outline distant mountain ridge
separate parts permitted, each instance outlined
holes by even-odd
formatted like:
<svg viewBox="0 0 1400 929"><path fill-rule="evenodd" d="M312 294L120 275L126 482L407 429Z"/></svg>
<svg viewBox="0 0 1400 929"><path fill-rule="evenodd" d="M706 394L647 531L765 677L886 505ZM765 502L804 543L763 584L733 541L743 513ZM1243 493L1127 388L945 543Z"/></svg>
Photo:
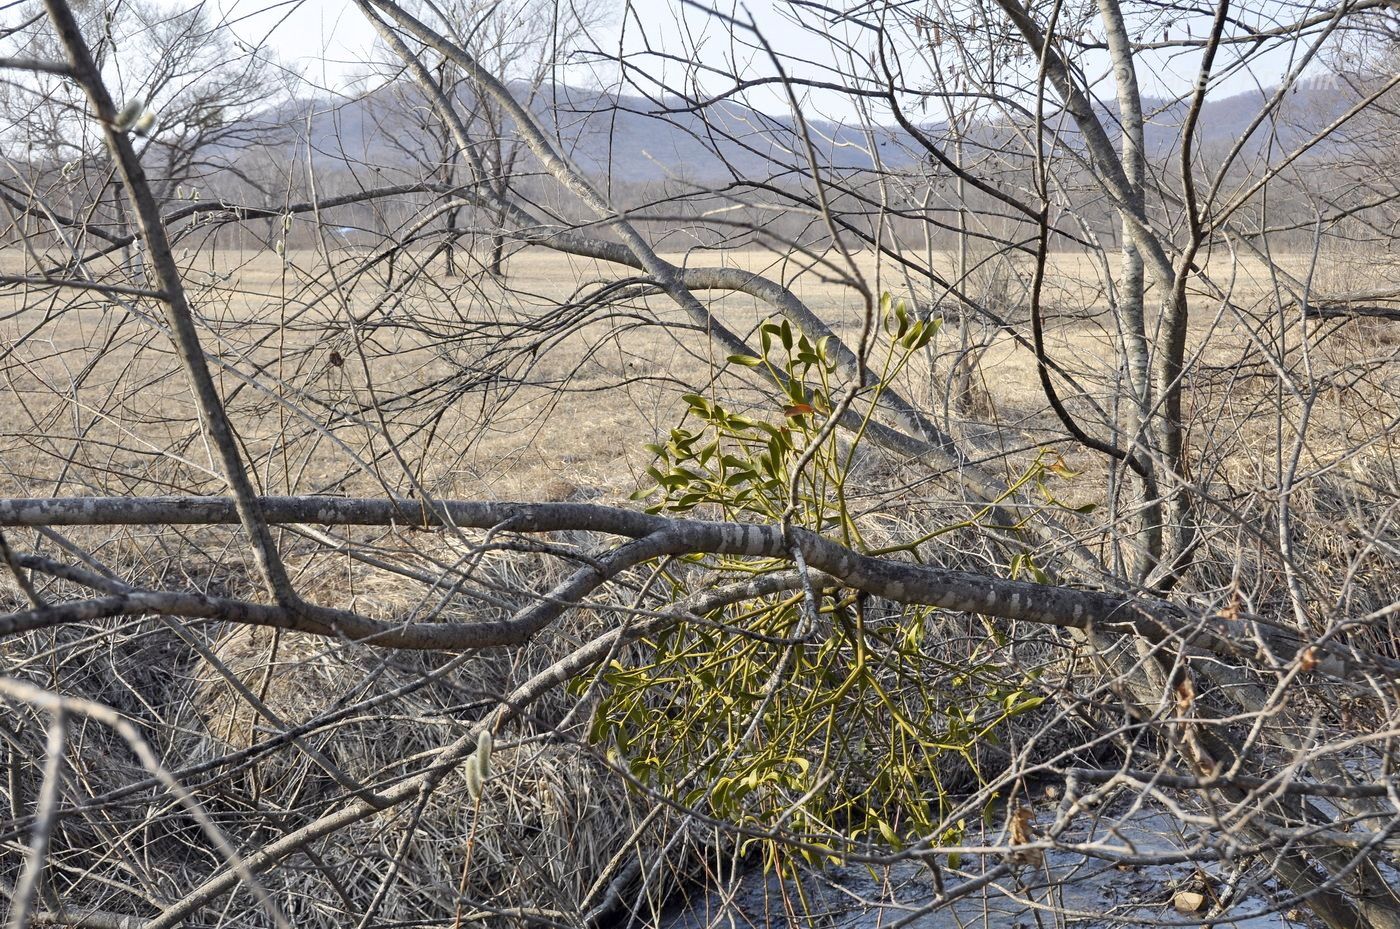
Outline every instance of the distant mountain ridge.
<svg viewBox="0 0 1400 929"><path fill-rule="evenodd" d="M696 110L675 99L658 103L639 97L558 84L534 95L533 110L575 162L592 176L628 185L671 180L710 184L730 178L777 180L807 168L807 156L789 118L765 114L728 100ZM399 169L432 162L436 156L423 146L429 108L414 88L387 85L354 100L340 102L302 101L279 108L279 119L295 113L288 121L319 158ZM811 118L806 126L825 170L868 170L878 158L886 168L903 168L928 158L922 147L898 126L870 128ZM1290 151L1344 113L1352 100L1324 81L1291 89L1275 118L1264 121L1243 146L1246 157ZM1193 139L1197 152L1222 153L1237 143L1274 91L1264 90L1206 102ZM1188 104L1182 101L1144 100L1149 156L1158 159L1177 151ZM971 141L992 144L1009 130L1007 124L983 123L970 132ZM1109 126L1116 124L1116 106L1103 102L1101 112ZM933 121L922 128L937 139L944 135L942 125ZM1320 151L1346 144L1342 138L1325 142ZM463 100L463 113L471 113L471 100Z"/></svg>

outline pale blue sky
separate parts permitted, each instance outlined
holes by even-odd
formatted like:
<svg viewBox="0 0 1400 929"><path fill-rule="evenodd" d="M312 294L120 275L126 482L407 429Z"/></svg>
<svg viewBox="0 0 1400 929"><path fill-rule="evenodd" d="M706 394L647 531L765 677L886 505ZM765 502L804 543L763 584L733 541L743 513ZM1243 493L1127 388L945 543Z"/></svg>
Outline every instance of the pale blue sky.
<svg viewBox="0 0 1400 929"><path fill-rule="evenodd" d="M216 0L240 38L252 45L266 39L284 61L295 64L310 82L325 89L343 89L365 61L374 33L353 4L337 0ZM691 48L700 47L700 62L726 68L736 61L744 73L773 73L766 54L733 41L726 23L678 0L632 0L633 16L624 25L621 14L622 0L601 0L613 5L608 24L595 31L600 47L615 51L620 37L625 36L624 47L633 54L642 50L642 26L653 45L691 58ZM790 72L818 78L831 61L829 44L793 24L775 0L749 0L737 10L731 0L720 9L741 17L749 11ZM1181 93L1195 77L1195 60L1171 62L1163 58L1147 62L1140 75L1147 95ZM1255 64L1252 72L1241 72L1229 78L1213 96L1224 96L1278 83L1290 65L1286 55L1276 53ZM815 92L802 101L805 113L847 121L858 115L849 101L830 93ZM577 67L565 75L570 82L596 84L614 79L616 71L607 67L595 70ZM779 91L752 94L745 102L767 112L782 112L788 108ZM669 81L683 82L685 66L652 60ZM1112 94L1111 82L1105 81L1098 89L1100 95ZM843 36L859 42L859 33ZM1196 24L1197 35L1209 24ZM1106 62L1101 62L1099 75L1106 73ZM722 89L717 81L709 90Z"/></svg>

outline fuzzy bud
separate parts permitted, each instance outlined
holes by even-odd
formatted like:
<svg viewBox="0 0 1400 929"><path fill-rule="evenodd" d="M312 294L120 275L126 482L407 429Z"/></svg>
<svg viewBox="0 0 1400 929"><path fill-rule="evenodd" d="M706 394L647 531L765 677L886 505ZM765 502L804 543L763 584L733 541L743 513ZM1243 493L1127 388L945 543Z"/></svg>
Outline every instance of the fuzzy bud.
<svg viewBox="0 0 1400 929"><path fill-rule="evenodd" d="M483 783L481 773L477 765L477 756L473 755L469 760L466 766L465 777L468 794L475 800L481 798Z"/></svg>
<svg viewBox="0 0 1400 929"><path fill-rule="evenodd" d="M136 120L132 128L135 133L141 136L147 136L156 123L156 115L154 111L147 109Z"/></svg>
<svg viewBox="0 0 1400 929"><path fill-rule="evenodd" d="M477 749L474 756L478 763L481 776L484 781L489 777L491 755L493 750L493 739L489 730L483 729L478 736Z"/></svg>
<svg viewBox="0 0 1400 929"><path fill-rule="evenodd" d="M117 114L112 125L117 131L126 131L142 116L145 106L141 100L132 100L127 102Z"/></svg>

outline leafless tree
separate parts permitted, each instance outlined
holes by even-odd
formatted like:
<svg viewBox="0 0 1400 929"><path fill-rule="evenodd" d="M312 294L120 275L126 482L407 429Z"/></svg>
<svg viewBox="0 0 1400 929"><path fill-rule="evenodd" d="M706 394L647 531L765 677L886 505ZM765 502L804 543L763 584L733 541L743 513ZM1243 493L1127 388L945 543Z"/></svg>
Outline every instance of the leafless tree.
<svg viewBox="0 0 1400 929"><path fill-rule="evenodd" d="M432 113L389 148L431 153L410 170L351 164L334 182L311 163L304 200L185 202L163 177L199 169L134 133L103 9L49 0L8 31L9 112L60 114L37 153L7 141L17 175L4 198L17 263L6 268L4 559L14 583L1 624L9 814L0 871L13 925L518 923L580 926L652 922L677 883L731 877L750 856L794 880L797 861L882 868L894 925L1003 895L1048 918L1078 918L1070 888L1136 867L1183 879L1165 898L1193 925L1302 908L1327 927L1400 927L1395 871L1396 609L1398 380L1393 182L1395 6L1383 0L1325 6L878 2L843 11L800 0L783 7L800 49L734 11L679 5L663 43L652 10L622 10L623 42L604 50L630 93L568 119L535 105L596 14L531 5L528 13L356 0L395 62L390 91ZM606 395L653 415L655 463L600 490L526 480L505 503L494 487L525 459L482 451L532 430L551 467L564 463ZM602 120L610 139L681 138L708 171L630 184L580 157ZM283 224L276 266L262 279L235 248L179 256L173 243L256 220ZM80 131L111 176L69 187L61 210L32 178ZM1225 138L1207 136L1225 81L1286 61ZM501 273L510 248L578 270L561 289ZM1146 74L1170 67L1196 76L1184 95L1153 99ZM348 249L329 232L363 214L374 241ZM480 270L461 267L452 249L478 239L492 243ZM1144 814L1176 824L1170 840L1134 841ZM159 36L206 35L201 17L173 16ZM987 402L955 403L950 383L977 376ZM603 807L614 823L594 845L581 824ZM1320 118L1296 102L1321 79L1328 88ZM140 240L144 273L109 257ZM822 100L847 108L849 125L816 118ZM289 249L288 229L305 221L314 247ZM728 44L718 58L697 42L711 28ZM942 313L968 320L955 338L937 328Z"/></svg>
<svg viewBox="0 0 1400 929"><path fill-rule="evenodd" d="M419 114L421 132L400 133L397 124L386 133L399 148L427 146L410 156L436 168L443 187L458 186L462 174L469 185L484 185L490 205L482 218L485 226L507 228L508 218L500 207L517 196L521 161L526 149L513 132L511 118L498 102L480 89L447 57L409 37L416 49L410 52L404 37L386 32L382 16L371 9L364 12L381 31L385 66L373 69L400 75L407 64L411 79L391 83L400 107ZM486 71L499 77L527 110L547 120L560 101L548 99L559 85L559 77L585 37L601 23L602 10L592 3L559 4L527 0L504 3L453 2L438 9L453 41L469 51ZM452 207L445 211L442 252L448 276L458 274L456 251L463 207ZM492 276L503 277L507 241L503 234L489 234L484 261ZM457 116L456 125L435 111L434 99L449 100Z"/></svg>
<svg viewBox="0 0 1400 929"><path fill-rule="evenodd" d="M91 9L102 17L104 37L94 50L94 62L110 83L119 106L131 107L130 122L141 124L137 142L156 196L162 201L245 192L255 183L239 163L239 155L266 140L272 127L256 115L279 98L277 77L260 70L257 59L235 47L234 40L206 8L173 11L162 5L133 2ZM5 184L14 209L26 204L34 187L60 198L54 205L77 209L93 196L83 185L104 184L111 173L110 157L83 114L84 101L61 73L10 71L2 118L22 169ZM30 28L19 28L8 36L9 51L23 59L51 60L62 57L51 36ZM42 14L37 4L21 4L17 18L26 25Z"/></svg>

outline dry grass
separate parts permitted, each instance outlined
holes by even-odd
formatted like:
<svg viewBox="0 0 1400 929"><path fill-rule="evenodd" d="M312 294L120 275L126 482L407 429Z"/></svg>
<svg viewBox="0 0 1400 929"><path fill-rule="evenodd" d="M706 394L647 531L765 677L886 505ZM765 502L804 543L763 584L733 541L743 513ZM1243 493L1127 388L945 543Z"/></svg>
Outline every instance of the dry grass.
<svg viewBox="0 0 1400 929"><path fill-rule="evenodd" d="M436 495L472 498L621 501L643 481L644 445L677 423L680 393L712 378L723 359L709 357L660 300L625 303L663 325L636 329L629 318L591 319L552 339L549 315L582 285L615 269L528 251L510 261L512 294L442 289L435 280L393 285L403 300L378 312L387 281L331 270L315 253L197 254L187 260L209 347L226 364L219 381L266 492L406 493L414 482ZM108 703L138 722L175 769L262 747L285 727L322 720L295 745L191 778L200 798L250 844L294 828L339 802L347 779L375 789L404 778L511 690L617 617L584 612L519 651L462 656L393 656L290 633L190 627L196 646L152 620L63 629L4 641L0 657L8 671ZM1202 294L1192 326L1192 440L1202 482L1228 512L1245 516L1254 536L1225 520L1206 528L1199 593L1223 599L1242 574L1255 609L1285 610L1275 524L1279 454L1298 440L1304 453L1292 511L1311 576L1309 609L1353 615L1393 601L1397 456L1391 430L1400 396L1395 323L1330 324L1306 344L1289 316L1270 308L1263 267L1239 265L1233 311ZM611 774L582 742L589 710L560 690L536 706L498 755L496 775L479 807L454 780L415 808L358 823L271 878L297 926L340 926L374 908L377 922L441 918L466 884L464 918L507 925L489 906L573 914L600 901L609 881L635 863L691 861L669 845L677 825ZM42 304L8 316L0 335L13 350L4 367L15 402L0 408L5 494L220 492L178 368L159 333L94 298L45 323ZM458 595L446 597L431 582L459 565L470 547L460 539L368 532L352 539L365 552L418 573L427 583L367 567L288 534L288 561L313 600L389 619L471 608L481 619L503 616L563 574L559 560L510 552L490 552ZM55 843L55 881L77 903L148 915L218 867L210 848L159 794L143 792L140 818L116 820L98 806L63 821ZM139 530L74 536L125 577L245 596L254 590L239 534L213 529L170 534ZM1087 257L1056 255L1050 270L1048 352L1111 404L1116 362L1103 289ZM966 514L921 467L871 451L862 458L852 497L871 540L890 544L917 537ZM1036 380L1034 358L1003 333L988 337L978 372L979 406L949 412L956 425L989 426L1009 445L1043 442L1057 429ZM74 779L91 798L145 777L111 733L85 730ZM787 283L846 337L858 331L860 306L850 290L806 273ZM939 411L952 326L931 361L915 365L901 384L911 398ZM1293 372L1308 345L1309 386L1306 430L1297 397L1282 396L1261 354L1282 344ZM971 528L941 539L940 561L1001 570L984 537ZM1103 461L1081 452L1070 463L1088 473L1057 492L1070 504L1104 499ZM715 300L717 314L744 333L767 312L748 297ZM42 757L43 720L23 717L10 724L12 753ZM1016 302L1026 269L1008 268L981 283L988 296ZM785 267L754 251L719 260L782 276ZM239 896L228 925L264 926L263 914ZM662 868L645 890L656 899L681 875ZM486 337L505 332L519 354L504 362ZM1099 516L1069 521L1091 538L1106 529ZM867 265L868 278L895 292L904 285ZM760 393L725 390L776 416ZM1010 474L1034 455L1034 449L1011 456ZM245 386L239 374L273 385L262 392ZM379 884L396 868L399 876L382 896ZM374 401L405 400L377 414Z"/></svg>
<svg viewBox="0 0 1400 929"><path fill-rule="evenodd" d="M525 650L493 650L468 655L394 654L298 634L260 629L186 626L181 636L151 619L124 623L118 630L72 627L6 640L5 670L113 705L139 725L146 738L225 829L241 843L257 843L306 823L341 804L351 789L381 790L422 769L441 748L495 708L506 694L616 620L602 613L577 615ZM527 925L596 907L655 906L683 877L691 845L676 840L677 817L631 791L582 741L589 716L574 697L555 691L502 735L484 795L476 802L457 773L417 805L349 826L315 848L305 863L264 876L295 926L337 926L371 912L379 923L461 912L465 924ZM59 823L53 843L53 886L68 906L149 915L197 886L219 863L210 846L156 790L117 805L124 822L115 824L104 805L81 809ZM84 728L71 752L70 769L84 796L101 798L147 776L118 737L99 726ZM498 591L520 591L520 576L544 577L559 570L538 556L504 554L487 562L477 576ZM43 757L44 721L22 711L7 723L10 750L30 759ZM383 580L361 577L362 605L412 607ZM225 926L269 926L267 914L247 899L224 922ZM304 731L293 746L282 735L288 726ZM20 858L5 853L0 859L7 874Z"/></svg>
<svg viewBox="0 0 1400 929"><path fill-rule="evenodd" d="M528 250L510 260L510 290L464 288L429 269L417 278L351 274L356 256L339 256L332 266L315 252L292 252L284 263L273 253L202 252L188 257L188 279L207 328L207 346L244 373L270 373L282 384L270 395L249 390L228 373L221 378L244 439L264 463L259 469L270 492L332 488L349 492L379 492L381 479L403 488L406 475L389 459L373 469L363 466L393 443L416 479L438 495L482 498L623 498L635 487L648 458L641 447L676 423L680 393L712 378L723 359L695 352L693 335L672 329L679 321L663 299L627 304L662 324L638 330L627 319L600 319L545 342L496 376L473 384L470 379L501 350L486 338L512 324L548 321L552 310L592 282L617 274L607 265ZM182 378L161 337L95 297L66 310L6 364L11 383L27 400L4 418L12 493L22 493L18 475L39 483L54 473L53 456L73 453L62 440L79 420L103 442L82 463L98 475L117 471L127 493L144 481L210 482ZM1054 255L1046 292L1048 353L1087 384L1111 385L1117 361L1100 269L1084 255ZM1005 334L991 334L975 382L980 405L954 413L1020 428L1048 424L1033 357ZM705 259L778 276L849 340L858 332L860 302L850 289L814 271L796 275L788 264L755 250ZM1220 311L1218 300L1199 294L1190 342L1211 361L1247 353L1253 320ZM978 271L993 309L1014 318L1023 302L1030 269L993 262ZM1258 262L1211 270L1222 280L1234 280L1233 301L1244 307L1266 306L1271 282ZM749 332L768 312L750 297L728 295L711 302L720 317L739 332ZM942 373L916 364L903 385L910 398L940 410ZM455 386L423 395L422 402L386 412L388 435L365 406L451 379ZM43 304L10 318L0 335L13 342L43 317ZM1342 337L1372 348L1394 324L1352 324ZM905 280L883 276L868 256L862 269L874 286L903 294ZM178 467L156 454L172 446L188 449L191 462ZM955 326L934 343L935 353L957 351ZM321 439L307 455L316 429L346 444L339 449ZM349 325L350 314L368 314L373 330ZM389 286L399 302L373 316ZM1307 256L1281 262L1301 274ZM73 373L101 357L80 382ZM287 404L301 408L315 423L300 418Z"/></svg>

